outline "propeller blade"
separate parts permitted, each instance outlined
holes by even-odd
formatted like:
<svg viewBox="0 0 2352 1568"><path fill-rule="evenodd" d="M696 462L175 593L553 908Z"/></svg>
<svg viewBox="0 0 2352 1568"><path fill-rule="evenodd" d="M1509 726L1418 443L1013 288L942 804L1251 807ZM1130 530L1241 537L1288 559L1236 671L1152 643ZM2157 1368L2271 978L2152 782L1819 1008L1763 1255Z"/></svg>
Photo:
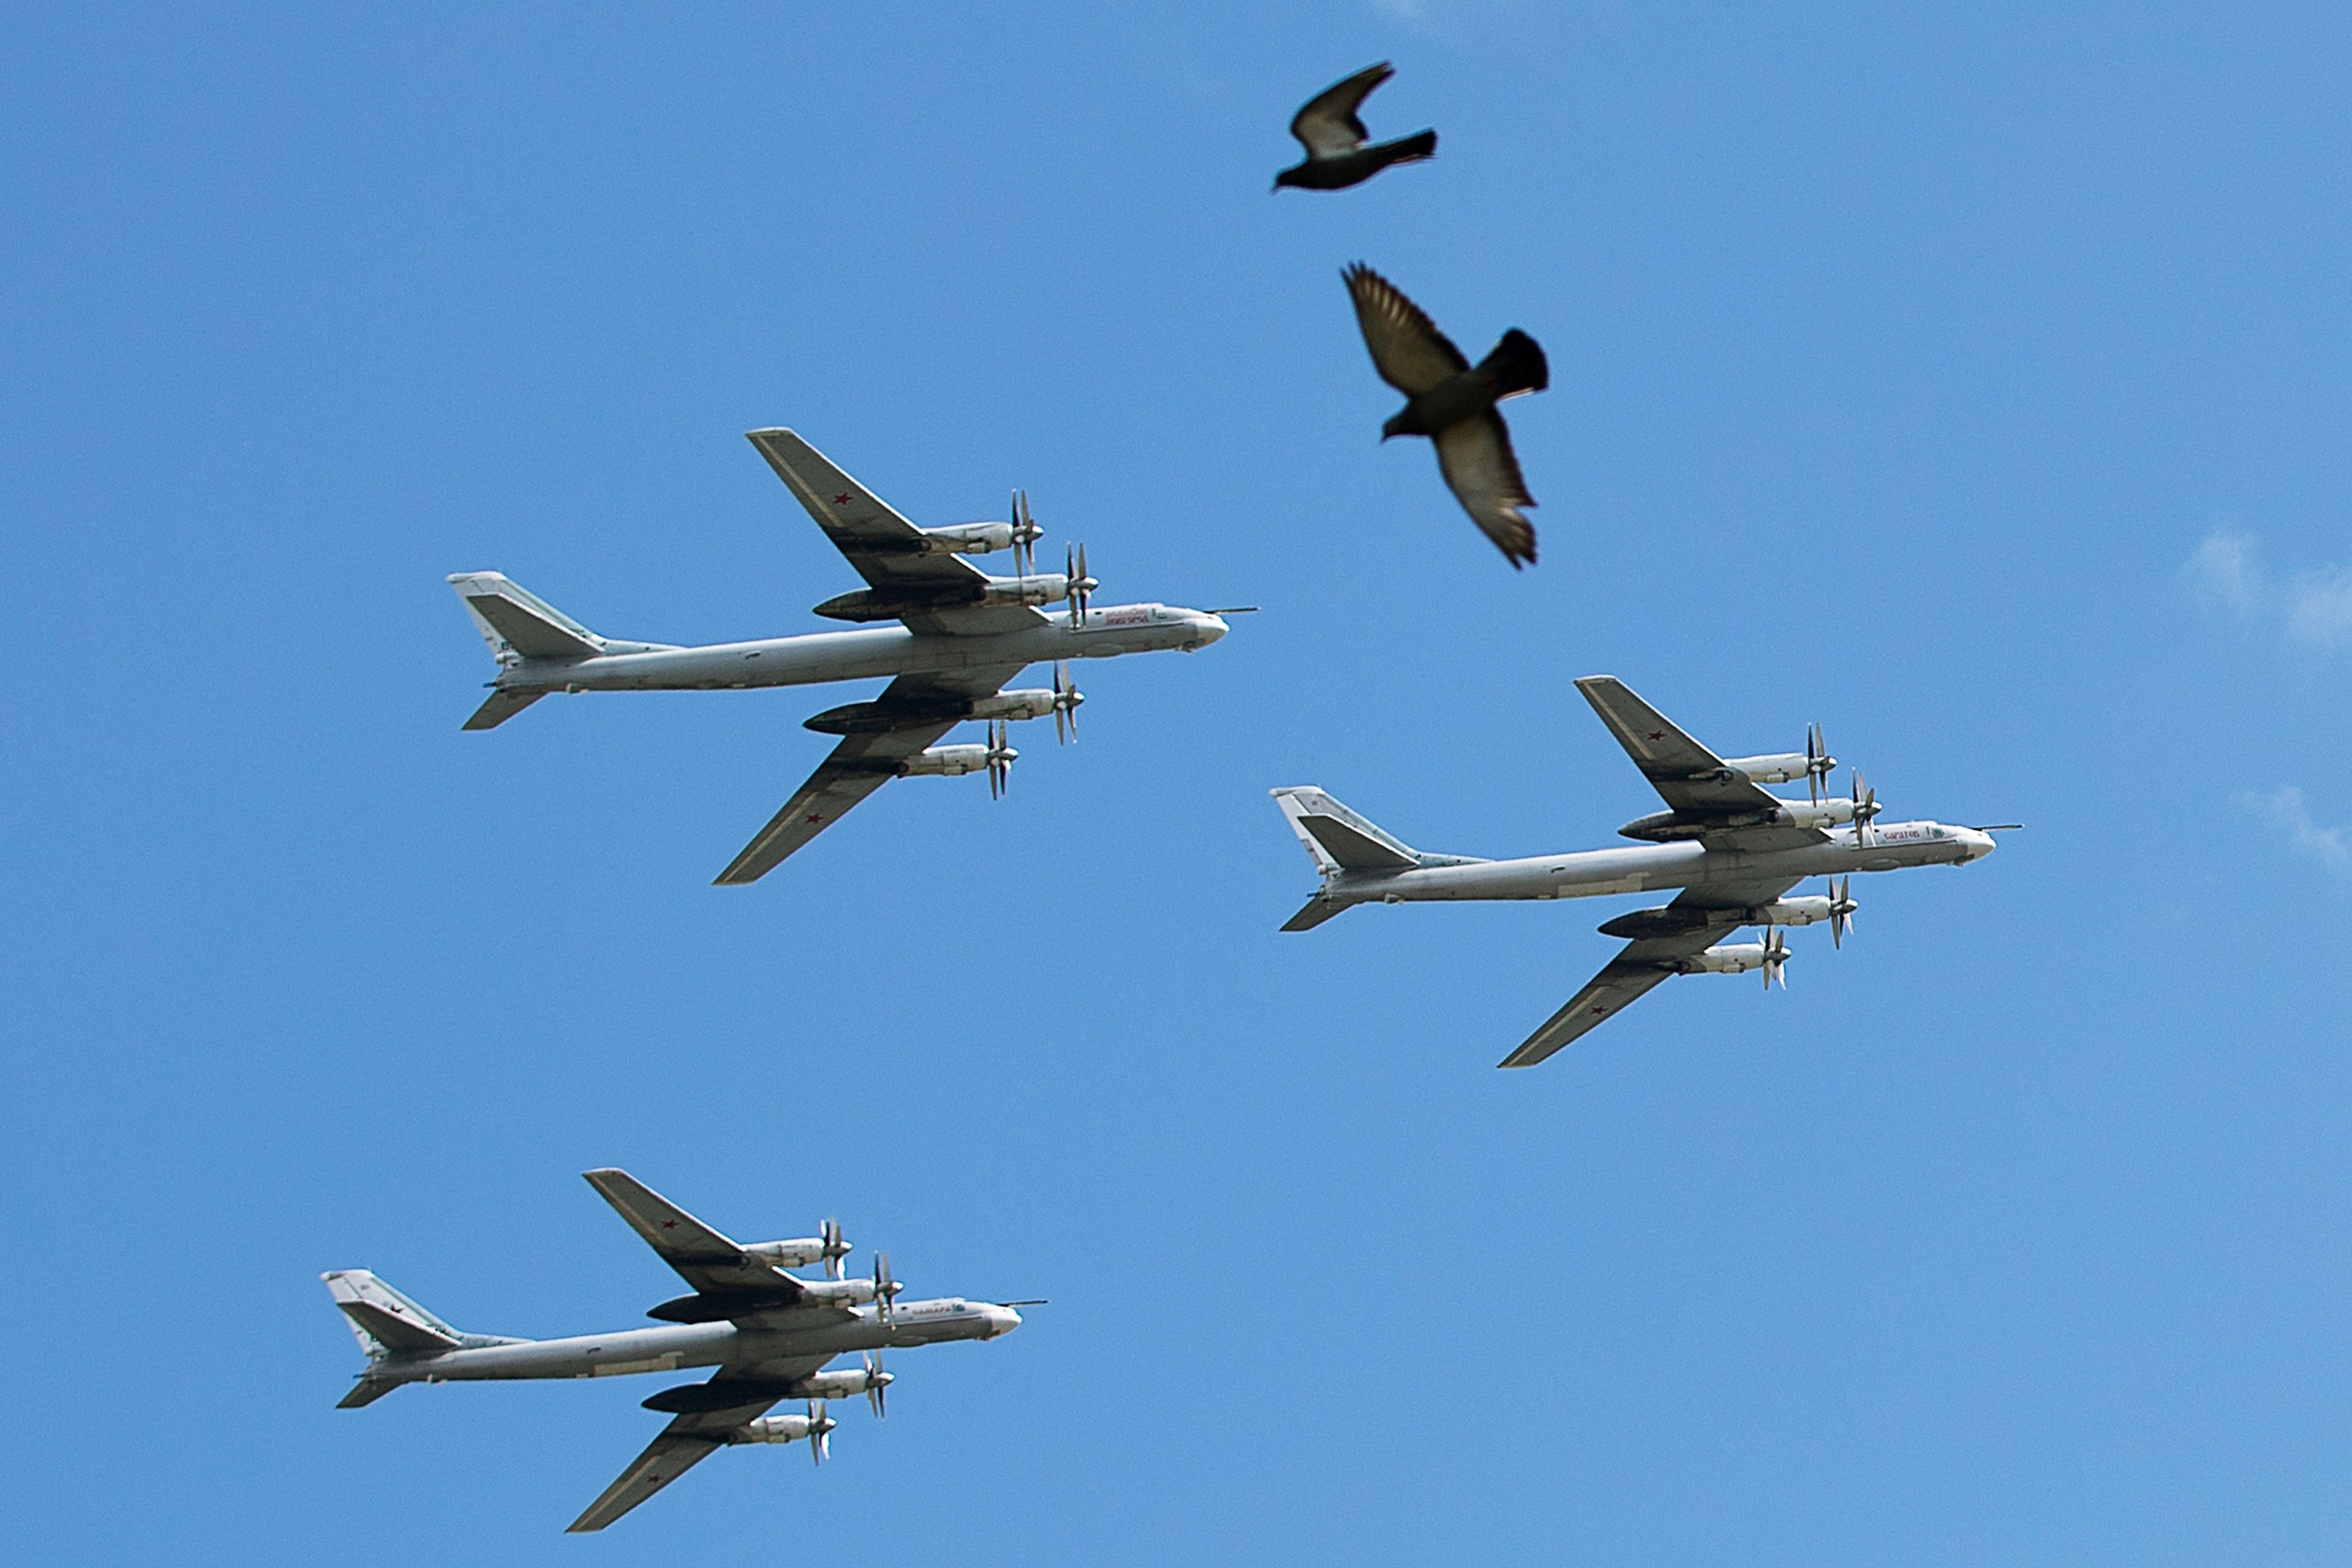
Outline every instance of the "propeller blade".
<svg viewBox="0 0 2352 1568"><path fill-rule="evenodd" d="M1053 677L1054 706L1056 722L1057 744L1074 742L1076 735L1076 709L1087 700L1070 679L1066 661L1055 663Z"/></svg>
<svg viewBox="0 0 2352 1568"><path fill-rule="evenodd" d="M1013 493L1013 534L1014 544L1014 563L1016 575L1024 576L1034 574L1035 566L1034 543L1043 531L1034 522L1024 489L1017 488Z"/></svg>
<svg viewBox="0 0 2352 1568"><path fill-rule="evenodd" d="M880 1353L869 1351L864 1358L867 1376L866 1397L876 1418L880 1419L886 1416L885 1391L892 1377L884 1370Z"/></svg>
<svg viewBox="0 0 2352 1568"><path fill-rule="evenodd" d="M1827 774L1834 769L1837 761L1827 751L1824 734L1818 721L1809 724L1807 742L1807 764L1809 796L1814 804L1819 804L1827 787Z"/></svg>
<svg viewBox="0 0 2352 1568"><path fill-rule="evenodd" d="M837 1219L828 1215L824 1221L821 1227L824 1248L823 1265L827 1278L837 1280L843 1277L843 1259L848 1250L843 1240L842 1230Z"/></svg>
<svg viewBox="0 0 2352 1568"><path fill-rule="evenodd" d="M829 1433L835 1424L824 1413L824 1405L823 1400L810 1400L807 1405L807 1415L809 1422L809 1438L814 1465L820 1466L829 1453Z"/></svg>
<svg viewBox="0 0 2352 1568"><path fill-rule="evenodd" d="M879 1319L885 1325L894 1321L893 1300L899 1289L890 1274L887 1252L877 1250L874 1269L874 1281Z"/></svg>

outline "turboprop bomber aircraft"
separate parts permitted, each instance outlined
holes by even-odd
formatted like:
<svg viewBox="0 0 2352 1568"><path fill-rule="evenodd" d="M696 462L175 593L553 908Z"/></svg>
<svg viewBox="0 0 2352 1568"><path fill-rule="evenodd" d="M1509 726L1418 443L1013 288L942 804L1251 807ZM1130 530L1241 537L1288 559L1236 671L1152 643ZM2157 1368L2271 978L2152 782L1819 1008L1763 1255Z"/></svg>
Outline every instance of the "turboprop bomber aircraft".
<svg viewBox="0 0 2352 1568"><path fill-rule="evenodd" d="M832 708L805 721L805 728L843 738L814 773L715 880L722 886L755 881L894 776L988 773L992 795L1003 793L1016 752L1007 742L1007 723L1053 715L1061 738L1074 738L1081 694L1068 678L1066 661L1167 649L1196 651L1226 635L1223 613L1144 603L1094 608L1083 547L1069 551L1063 574L1035 572L1034 544L1042 532L1016 491L1010 521L919 529L788 428L751 430L749 438L868 585L814 605L816 615L859 624L863 629L691 647L602 637L494 571L455 574L448 578L501 668L488 698L463 728L491 730L551 692L742 689L891 678L877 698ZM1015 575L988 576L962 557L1011 549ZM1027 665L1055 663L1050 688L1004 689ZM966 720L988 724L985 743L934 744Z"/></svg>
<svg viewBox="0 0 2352 1568"><path fill-rule="evenodd" d="M363 1406L406 1383L597 1377L715 1366L709 1380L667 1387L642 1403L675 1418L568 1529L572 1532L602 1530L722 1447L807 1441L820 1464L836 1423L824 1414L824 1401L863 1393L878 1419L892 1376L881 1365L882 1350L953 1341L996 1339L1021 1325L1017 1306L947 1298L902 1303L885 1253L877 1253L871 1279L844 1278L843 1260L852 1250L830 1218L817 1237L746 1245L735 1243L618 1169L598 1169L584 1177L688 1285L692 1293L658 1304L646 1313L664 1326L546 1341L467 1333L449 1325L365 1269L335 1270L322 1276L369 1361L340 1407ZM802 1414L768 1415L771 1405L786 1399L807 1401ZM856 1369L823 1370L836 1355L866 1352ZM825 1279L802 1279L786 1269L821 1262Z"/></svg>
<svg viewBox="0 0 2352 1568"><path fill-rule="evenodd" d="M1851 873L1969 863L1992 852L1994 830L1921 821L1879 826L1876 796L1857 770L1843 800L1824 788L1837 764L1813 725L1806 752L1719 759L1612 676L1593 676L1575 683L1668 806L1618 830L1643 846L1496 861L1415 851L1314 786L1284 787L1271 792L1325 879L1317 894L1281 929L1304 931L1359 903L1575 898L1679 888L1670 904L1619 915L1598 929L1628 943L1593 979L1498 1065L1516 1068L1539 1063L1675 974L1762 972L1767 988L1783 974L1788 950L1780 928L1827 921L1836 945L1852 924ZM1806 779L1808 800L1780 799L1759 785ZM1719 943L1717 938L1745 925L1767 928L1763 943ZM1788 898L1798 883L1814 875L1830 878L1827 896Z"/></svg>

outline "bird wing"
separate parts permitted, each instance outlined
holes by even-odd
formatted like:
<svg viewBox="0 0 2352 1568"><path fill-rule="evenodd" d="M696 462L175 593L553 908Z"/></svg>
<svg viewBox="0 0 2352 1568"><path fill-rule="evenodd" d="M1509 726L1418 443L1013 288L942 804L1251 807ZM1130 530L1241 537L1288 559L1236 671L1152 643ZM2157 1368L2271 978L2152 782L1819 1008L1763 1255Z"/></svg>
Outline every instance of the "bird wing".
<svg viewBox="0 0 2352 1568"><path fill-rule="evenodd" d="M1476 416L1446 427L1434 437L1441 470L1447 484L1468 514L1517 567L1536 560L1534 528L1518 508L1535 505L1513 453L1507 426L1500 415L1490 408Z"/></svg>
<svg viewBox="0 0 2352 1568"><path fill-rule="evenodd" d="M1395 74L1393 67L1384 60L1339 81L1307 101L1292 120L1290 132L1306 148L1311 158L1328 158L1344 154L1362 145L1370 135L1356 112L1363 99Z"/></svg>
<svg viewBox="0 0 2352 1568"><path fill-rule="evenodd" d="M1436 328L1426 313L1377 272L1359 262L1343 271L1368 350L1382 380L1409 397L1418 395L1470 369L1470 363L1459 349Z"/></svg>

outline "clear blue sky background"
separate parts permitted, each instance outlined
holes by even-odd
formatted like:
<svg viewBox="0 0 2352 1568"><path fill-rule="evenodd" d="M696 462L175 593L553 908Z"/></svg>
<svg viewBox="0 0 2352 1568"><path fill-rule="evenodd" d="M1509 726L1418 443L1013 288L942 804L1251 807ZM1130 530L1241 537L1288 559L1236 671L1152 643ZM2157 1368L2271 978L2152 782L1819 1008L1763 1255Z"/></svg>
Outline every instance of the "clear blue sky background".
<svg viewBox="0 0 2352 1568"><path fill-rule="evenodd" d="M2335 6L1708 8L1423 5L763 7L26 7L0 23L0 607L7 626L0 1314L11 1344L0 1497L15 1561L580 1563L847 1552L972 1562L2187 1563L2340 1560L2352 1546L2345 962L2352 822L2352 310L2351 25ZM997 516L1015 483L1118 596L1266 606L1212 651L1092 667L1081 746L1030 728L1007 804L972 781L898 784L752 890L706 884L823 753L811 691L556 700L488 736L457 731L491 668L441 575L497 567L607 634L693 642L817 628L806 607L855 584L740 433L789 422L919 521ZM1847 950L1801 931L1785 996L1746 980L1682 980L1537 1072L1491 1067L1606 958L1609 903L1365 910L1303 937L1275 932L1314 880L1265 789L1317 782L1422 847L1500 855L1597 844L1654 803L1569 683L1611 670L1726 751L1794 748L1814 718L1900 815L2030 824L1977 868L1871 879ZM618 1163L740 1237L799 1234L833 1212L921 1291L1052 1298L1011 1340L906 1354L886 1426L853 1406L821 1474L793 1450L726 1454L595 1542L558 1532L651 1434L650 1381L406 1390L362 1413L330 1408L360 1363L315 1274L366 1265L467 1328L542 1336L625 1324L677 1286L576 1175ZM1544 558L1515 575L1451 506L1420 443L1376 444L1385 414L1337 275L1358 257L1386 269L1474 352L1516 323L1548 346L1554 388L1512 406ZM1377 130L1441 129L1442 157L1336 198L1266 193L1298 100L1383 57Z"/></svg>

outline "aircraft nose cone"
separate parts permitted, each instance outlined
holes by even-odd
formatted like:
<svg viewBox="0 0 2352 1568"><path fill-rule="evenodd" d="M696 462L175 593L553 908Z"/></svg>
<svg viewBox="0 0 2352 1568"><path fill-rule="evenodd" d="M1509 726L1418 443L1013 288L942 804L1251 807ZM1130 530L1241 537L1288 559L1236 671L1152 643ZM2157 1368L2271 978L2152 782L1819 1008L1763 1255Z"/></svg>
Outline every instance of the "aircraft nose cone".
<svg viewBox="0 0 2352 1568"><path fill-rule="evenodd" d="M1017 1310L1009 1307L997 1306L990 1309L991 1331L987 1337L992 1339L1010 1332L1021 1325L1023 1320Z"/></svg>
<svg viewBox="0 0 2352 1568"><path fill-rule="evenodd" d="M1230 628L1221 616L1212 614L1202 615L1196 623L1193 647L1200 647L1209 646L1225 636Z"/></svg>
<svg viewBox="0 0 2352 1568"><path fill-rule="evenodd" d="M1996 841L1990 834L1977 830L1969 830L1966 840L1969 851L1967 858L1969 862L1980 858L1991 853L1996 847Z"/></svg>

